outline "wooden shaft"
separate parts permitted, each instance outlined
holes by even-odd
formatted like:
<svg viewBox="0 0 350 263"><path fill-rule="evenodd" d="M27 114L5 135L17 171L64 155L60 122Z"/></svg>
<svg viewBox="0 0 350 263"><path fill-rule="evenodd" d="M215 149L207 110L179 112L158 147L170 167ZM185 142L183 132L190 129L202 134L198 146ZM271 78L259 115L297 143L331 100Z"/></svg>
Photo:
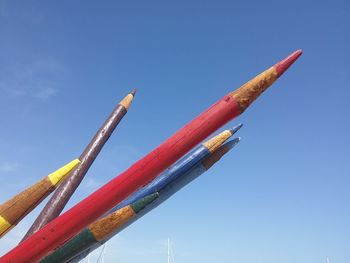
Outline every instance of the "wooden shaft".
<svg viewBox="0 0 350 263"><path fill-rule="evenodd" d="M176 180L189 170L193 168L196 164L215 151L214 147L215 148L219 147L229 138L243 126L240 124L233 129L224 131L208 140L183 157L174 164L167 169L151 182L136 192L112 209L110 212L113 212L138 200L154 192L156 192L163 188L166 185Z"/></svg>
<svg viewBox="0 0 350 263"><path fill-rule="evenodd" d="M39 263L61 263L66 262L78 255L82 252L94 246L98 246L99 242L109 238L111 236L134 216L141 211L159 197L159 193L154 193L147 196L104 217L98 220L91 224L68 242L63 246L41 261Z"/></svg>
<svg viewBox="0 0 350 263"><path fill-rule="evenodd" d="M124 172L106 184L59 217L52 221L30 237L9 252L0 259L0 263L25 263L38 261L78 233L86 226L93 222L139 188L153 180L156 176L186 153L192 148L216 130L241 113L243 111L233 96L227 95L193 120L177 132L158 147L137 162ZM259 75L252 81L261 81L266 75ZM264 82L266 86L273 84L269 82ZM259 93L261 89L255 91Z"/></svg>
<svg viewBox="0 0 350 263"><path fill-rule="evenodd" d="M83 179L95 159L119 123L126 113L135 95L135 91L134 90L121 101L118 104L107 119L80 156L81 163L66 179L58 188L43 209L35 221L22 240L24 240L37 231L60 214L71 197Z"/></svg>
<svg viewBox="0 0 350 263"><path fill-rule="evenodd" d="M85 229L78 234L73 239L44 259L42 263L64 262L69 259L77 255L88 248L86 240L90 240L89 242L90 246L94 246L96 242L104 240L108 238L108 236L112 235L127 221L120 223L123 219L125 214L131 213L129 207L132 206L132 210L136 213L147 205L147 203L151 203L153 197L153 193L161 189L166 185L176 180L184 173L185 173L213 152L237 131L243 126L240 124L233 129L224 131L203 143L189 154L182 158L172 166L170 167L149 184L142 188L110 211L104 218L100 219L89 225L88 230L91 230L96 241L93 241L87 233Z"/></svg>
<svg viewBox="0 0 350 263"><path fill-rule="evenodd" d="M159 192L159 198L150 204L141 211L127 221L128 222L115 231L114 230L113 235L90 246L83 249L67 262L71 263L75 263L79 262L95 249L96 249L106 242L113 236L114 236L127 227L132 224L146 214L154 209L160 205L173 195L198 177L204 173L209 169L217 162L241 140L237 138L226 143L213 152L208 155L204 157L199 157L200 161L195 165L183 170L181 175L168 182L167 184L160 187ZM67 245L58 250L57 252L65 253L66 249L62 249ZM66 261L51 261L50 263L55 263L64 262ZM84 236L85 230L78 234ZM148 193L147 188L142 191ZM141 193L137 196L143 196ZM83 246L84 242L81 241ZM52 254L56 254L56 251L55 252ZM118 208L120 209L124 207Z"/></svg>

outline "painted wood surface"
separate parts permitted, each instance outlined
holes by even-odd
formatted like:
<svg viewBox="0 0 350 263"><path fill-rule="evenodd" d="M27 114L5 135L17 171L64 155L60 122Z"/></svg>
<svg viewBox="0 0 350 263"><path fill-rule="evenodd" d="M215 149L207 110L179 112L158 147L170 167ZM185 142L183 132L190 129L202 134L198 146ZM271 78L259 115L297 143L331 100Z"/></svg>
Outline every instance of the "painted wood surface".
<svg viewBox="0 0 350 263"><path fill-rule="evenodd" d="M69 200L83 179L99 153L121 120L127 112L135 95L136 90L134 90L121 101L117 105L101 127L97 132L80 156L81 163L67 178L58 188L45 206L24 237L22 241L31 235L58 216L62 211Z"/></svg>
<svg viewBox="0 0 350 263"><path fill-rule="evenodd" d="M110 211L103 217L118 222L119 213L123 213L123 209L133 206L133 210L139 210L135 204L143 205L138 201L148 197L160 190L173 181L177 180L183 174L190 170L200 162L202 161L219 147L242 127L241 123L234 128L229 130L226 130L206 141L167 169L150 183L132 195ZM59 258L59 255L65 255L69 254L63 250L72 249L68 241L68 243L48 257L46 258L55 258L56 261L49 261L52 262L64 262L66 258ZM100 241L107 239L107 234L103 237L100 235L96 234L97 240ZM117 228L113 229L109 227L109 235L113 235L116 231ZM116 213L114 218L109 217L108 215ZM96 221L98 225L102 224L100 219ZM92 229L95 222L87 228ZM73 238L75 244L77 243L75 238ZM91 246L96 245L92 241ZM77 252L77 248L71 251ZM85 231L86 230L82 230L82 236ZM79 234L78 233L77 237L80 241ZM82 249L86 249L85 245ZM71 255L72 257L76 255Z"/></svg>
<svg viewBox="0 0 350 263"><path fill-rule="evenodd" d="M75 256L80 254L81 252L98 245L98 243L109 238L114 233L132 218L135 216L146 207L151 204L159 197L159 193L153 193L149 195L104 217L98 220L90 225L63 246L47 257L40 262L43 263L60 263L67 262Z"/></svg>
<svg viewBox="0 0 350 263"><path fill-rule="evenodd" d="M26 240L3 256L0 260L1 263L21 263L36 262L43 258L56 248L62 245L68 240L74 236L91 223L107 212L120 202L139 188L145 185L151 181L159 174L195 146L211 134L229 121L238 116L245 109L235 98L243 99L238 92L233 95L229 94L220 100L181 129L155 149L134 164L129 168L63 214L45 226ZM266 81L266 74L260 74L248 82L248 84L243 85L244 89L240 89L250 96L249 101L252 97L256 97L260 94L251 95L255 92L259 93L273 83ZM285 60L290 65L295 61ZM253 90L247 93L249 87Z"/></svg>
<svg viewBox="0 0 350 263"><path fill-rule="evenodd" d="M159 198L149 205L139 213L133 217L125 224L111 235L111 237L104 239L99 242L94 244L90 247L85 247L85 249L78 253L72 259L66 262L73 263L77 263L84 258L90 253L102 245L106 242L111 238L149 212L157 207L164 202L173 195L205 172L217 162L238 143L241 139L237 138L226 143L219 148L208 156L203 158L200 162L195 165L188 170L185 170L183 174L159 189Z"/></svg>
<svg viewBox="0 0 350 263"><path fill-rule="evenodd" d="M284 59L268 69L250 81L246 83L238 89L231 93L230 95L237 103L241 109L241 112L245 111L253 101L254 101L278 78L302 55L302 50L297 50Z"/></svg>
<svg viewBox="0 0 350 263"><path fill-rule="evenodd" d="M154 192L160 191L160 190L173 181L177 180L180 177L185 173L193 168L197 164L207 157L219 147L242 127L242 124L241 124L230 130L226 130L215 136L202 144L186 155L178 161L173 165L168 168L151 182L139 190L112 209L110 212L113 212L138 200Z"/></svg>
<svg viewBox="0 0 350 263"><path fill-rule="evenodd" d="M77 158L54 172L43 178L38 182L23 191L4 203L0 205L0 237L4 236L11 229L16 225L29 213L48 195L54 190L64 177L68 175L70 171L78 165L80 161Z"/></svg>

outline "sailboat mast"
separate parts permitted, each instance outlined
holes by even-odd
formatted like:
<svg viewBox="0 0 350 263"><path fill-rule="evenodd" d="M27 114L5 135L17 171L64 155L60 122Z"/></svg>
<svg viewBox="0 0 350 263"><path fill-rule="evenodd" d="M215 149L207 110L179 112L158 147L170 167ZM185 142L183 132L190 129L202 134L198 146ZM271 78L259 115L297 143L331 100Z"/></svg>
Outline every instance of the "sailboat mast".
<svg viewBox="0 0 350 263"><path fill-rule="evenodd" d="M167 258L168 258L167 262L170 263L170 238L168 238L168 243Z"/></svg>
<svg viewBox="0 0 350 263"><path fill-rule="evenodd" d="M105 257L106 249L106 244L104 244L102 252L102 261L101 259L102 263L106 262L105 261Z"/></svg>

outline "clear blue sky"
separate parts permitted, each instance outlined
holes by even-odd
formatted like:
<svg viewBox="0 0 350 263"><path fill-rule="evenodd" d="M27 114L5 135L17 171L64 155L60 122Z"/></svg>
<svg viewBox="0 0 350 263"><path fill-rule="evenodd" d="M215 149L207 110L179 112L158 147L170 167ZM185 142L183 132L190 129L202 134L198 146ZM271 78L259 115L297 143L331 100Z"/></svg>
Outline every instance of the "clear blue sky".
<svg viewBox="0 0 350 263"><path fill-rule="evenodd" d="M242 122L246 125L238 134L243 138L238 147L207 173L164 204L109 242L105 262L131 262L160 263L166 261L166 238L171 237L177 262L303 263L324 262L328 255L332 263L348 263L350 259L349 123L350 69L350 6L349 1L82 1L8 1L0 0L0 158L1 202L70 160L78 156L115 104L133 88L138 88L138 93L130 110L94 164L69 206L86 196L154 148L179 128L224 95L299 47L305 53L291 69L242 116L226 127ZM18 242L40 209L36 210L0 242L0 254L4 253Z"/></svg>

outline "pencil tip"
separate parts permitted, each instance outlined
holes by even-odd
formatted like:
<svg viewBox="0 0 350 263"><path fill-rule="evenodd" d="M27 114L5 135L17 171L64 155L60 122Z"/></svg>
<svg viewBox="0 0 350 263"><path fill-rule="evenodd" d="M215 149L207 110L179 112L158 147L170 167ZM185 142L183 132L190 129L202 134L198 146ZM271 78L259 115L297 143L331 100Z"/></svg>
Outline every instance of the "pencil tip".
<svg viewBox="0 0 350 263"><path fill-rule="evenodd" d="M303 52L301 50L297 50L287 57L273 66L264 71L231 93L230 96L232 96L237 103L240 108L241 113L247 109L260 95L274 83L276 79L280 77L300 56Z"/></svg>
<svg viewBox="0 0 350 263"><path fill-rule="evenodd" d="M134 89L129 93L133 95L134 98L137 91L137 89Z"/></svg>
<svg viewBox="0 0 350 263"><path fill-rule="evenodd" d="M236 132L243 126L240 124L238 125L232 129L228 129L223 131L217 135L211 138L205 142L204 141L203 146L207 148L210 152L213 152L218 148L227 140Z"/></svg>
<svg viewBox="0 0 350 263"><path fill-rule="evenodd" d="M136 93L136 89L133 89L130 93L119 102L120 105L124 106L125 109L128 110L134 98Z"/></svg>
<svg viewBox="0 0 350 263"><path fill-rule="evenodd" d="M239 124L233 128L231 129L230 130L230 131L232 135L236 133L239 129L242 129L240 128L244 125L241 123Z"/></svg>
<svg viewBox="0 0 350 263"><path fill-rule="evenodd" d="M205 168L207 170L220 160L222 156L223 156L228 152L235 146L238 144L241 138L239 137L225 143L222 145L208 157L202 162L202 164Z"/></svg>
<svg viewBox="0 0 350 263"><path fill-rule="evenodd" d="M276 64L274 66L277 72L278 77L282 75L303 53L301 49L298 50L294 52L284 59Z"/></svg>
<svg viewBox="0 0 350 263"><path fill-rule="evenodd" d="M230 149L234 147L236 145L241 141L241 137L236 137L238 138L235 138L227 142L222 146L224 147L228 147Z"/></svg>

